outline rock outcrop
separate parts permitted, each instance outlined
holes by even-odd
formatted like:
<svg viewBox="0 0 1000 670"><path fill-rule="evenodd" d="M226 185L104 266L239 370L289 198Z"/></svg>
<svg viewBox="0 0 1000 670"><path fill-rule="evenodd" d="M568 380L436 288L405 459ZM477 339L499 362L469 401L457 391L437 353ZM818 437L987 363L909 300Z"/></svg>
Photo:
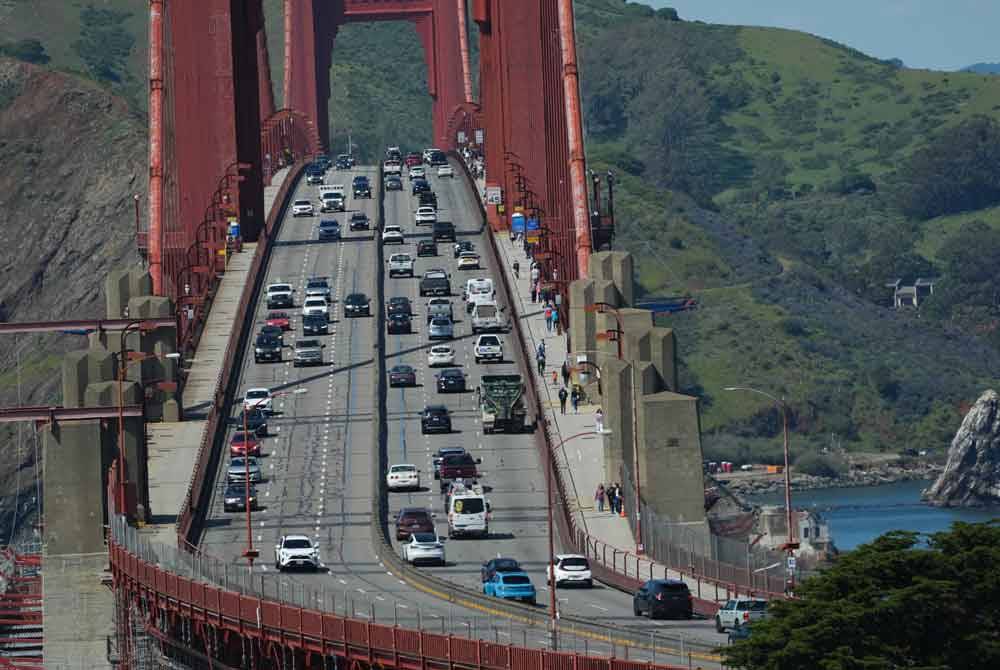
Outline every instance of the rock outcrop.
<svg viewBox="0 0 1000 670"><path fill-rule="evenodd" d="M942 506L979 506L1000 504L1000 396L992 389L983 393L965 417L951 444L945 469L930 488L924 491L923 499L930 504Z"/></svg>

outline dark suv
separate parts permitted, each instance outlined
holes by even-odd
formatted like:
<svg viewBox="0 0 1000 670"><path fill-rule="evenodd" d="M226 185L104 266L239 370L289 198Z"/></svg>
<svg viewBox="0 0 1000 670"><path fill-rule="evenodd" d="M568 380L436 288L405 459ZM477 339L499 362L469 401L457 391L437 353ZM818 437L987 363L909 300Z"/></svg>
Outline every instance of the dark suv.
<svg viewBox="0 0 1000 670"><path fill-rule="evenodd" d="M257 364L263 361L276 361L280 362L282 359L282 345L281 340L271 335L262 333L257 338L254 345L254 359Z"/></svg>
<svg viewBox="0 0 1000 670"><path fill-rule="evenodd" d="M431 405L424 408L421 420L421 429L423 434L438 432L446 433L450 433L452 429L450 416L447 408L442 405Z"/></svg>
<svg viewBox="0 0 1000 670"><path fill-rule="evenodd" d="M370 230L370 221L366 214L362 212L354 212L351 216L349 223L350 230Z"/></svg>
<svg viewBox="0 0 1000 670"><path fill-rule="evenodd" d="M418 206L430 206L437 209L438 203L436 194L432 191L423 191L418 194Z"/></svg>
<svg viewBox="0 0 1000 670"><path fill-rule="evenodd" d="M326 315L322 314L311 314L302 316L303 335L308 335L327 334L329 329L329 321Z"/></svg>
<svg viewBox="0 0 1000 670"><path fill-rule="evenodd" d="M435 533L434 520L431 512L425 508L402 508L396 520L396 538L398 541L409 540L410 536L415 533Z"/></svg>
<svg viewBox="0 0 1000 670"><path fill-rule="evenodd" d="M409 298L402 296L395 296L389 299L387 307L387 317L396 314L402 314L411 317L413 316L412 307Z"/></svg>
<svg viewBox="0 0 1000 670"><path fill-rule="evenodd" d="M455 227L453 223L439 221L433 224L433 238L435 242L444 241L449 241L454 242L456 239Z"/></svg>
<svg viewBox="0 0 1000 670"><path fill-rule="evenodd" d="M680 580L666 579L657 579L646 581L633 596L633 611L635 616L648 615L650 619L669 617L691 619L693 614L693 597L686 583Z"/></svg>
<svg viewBox="0 0 1000 670"><path fill-rule="evenodd" d="M367 177L359 175L353 178L353 194L355 198L371 198L371 187Z"/></svg>
<svg viewBox="0 0 1000 670"><path fill-rule="evenodd" d="M387 328L388 334L409 334L412 332L411 327L411 319L409 315L398 313L387 316Z"/></svg>
<svg viewBox="0 0 1000 670"><path fill-rule="evenodd" d="M437 256L437 244L432 240L425 240L427 239L418 241L417 250L417 257L432 256Z"/></svg>

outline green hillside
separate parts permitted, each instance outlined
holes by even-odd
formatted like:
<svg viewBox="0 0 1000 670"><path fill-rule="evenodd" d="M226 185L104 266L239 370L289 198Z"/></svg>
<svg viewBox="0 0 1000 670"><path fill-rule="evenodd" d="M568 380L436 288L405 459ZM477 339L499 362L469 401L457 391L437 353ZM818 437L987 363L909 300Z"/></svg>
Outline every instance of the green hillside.
<svg viewBox="0 0 1000 670"><path fill-rule="evenodd" d="M795 449L840 445L850 449L943 448L959 421L961 408L995 379L1000 368L1000 328L993 285L1000 254L1000 77L903 69L829 41L787 30L710 25L678 20L675 13L621 0L576 0L583 105L590 167L617 173L618 245L636 254L643 292L654 295L692 294L701 308L661 319L678 330L687 389L702 396L706 449L719 458L774 447L780 428L775 411L749 397L719 391L731 383L757 384L787 397L794 411ZM344 145L348 130L363 156L372 157L390 142L416 148L430 142L430 108L422 50L410 23L343 26L335 44L330 123L335 149ZM0 0L0 50L102 80L143 108L146 5L138 0L76 2ZM891 310L887 281L937 277L936 293L919 312ZM281 0L266 0L274 82L280 105L282 53Z"/></svg>

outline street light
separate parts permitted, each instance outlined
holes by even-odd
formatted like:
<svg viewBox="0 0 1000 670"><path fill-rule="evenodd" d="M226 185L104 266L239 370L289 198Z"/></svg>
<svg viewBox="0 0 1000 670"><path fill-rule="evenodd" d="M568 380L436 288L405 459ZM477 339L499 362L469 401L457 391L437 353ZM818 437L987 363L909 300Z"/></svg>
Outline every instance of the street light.
<svg viewBox="0 0 1000 670"><path fill-rule="evenodd" d="M794 590L794 572L792 567L794 558L794 550L799 547L799 543L795 540L792 523L793 515L792 511L790 477L789 458L788 406L784 399L780 399L770 393L751 387L730 386L724 387L724 391L743 391L758 394L769 399L782 409L783 421L784 482L787 534L786 543L780 548L786 551L788 558L788 584L790 590Z"/></svg>
<svg viewBox="0 0 1000 670"><path fill-rule="evenodd" d="M252 513L250 501L251 485L249 463L249 448L244 448L245 478L245 502L247 537L247 546L242 555L248 560L248 571L252 574L254 559L259 556L259 551L254 550L252 534ZM248 410L254 408L263 402L263 399L255 402L248 406L244 399L242 414L244 445L248 444L246 440L248 433ZM271 400L280 397L304 394L309 390L305 388L299 388L294 390L276 393L269 396Z"/></svg>
<svg viewBox="0 0 1000 670"><path fill-rule="evenodd" d="M616 329L610 329L603 333L598 335L598 340L617 342L617 355L619 360L623 359L622 342L624 333L619 309L613 305L603 302L595 302L584 307L584 311L598 313L610 313L614 315L616 322Z"/></svg>

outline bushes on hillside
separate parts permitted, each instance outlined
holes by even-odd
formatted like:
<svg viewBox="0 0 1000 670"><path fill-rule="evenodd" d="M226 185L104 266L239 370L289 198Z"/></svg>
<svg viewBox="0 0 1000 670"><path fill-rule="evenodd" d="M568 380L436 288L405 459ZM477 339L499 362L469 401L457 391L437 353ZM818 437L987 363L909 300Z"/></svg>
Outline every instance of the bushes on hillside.
<svg viewBox="0 0 1000 670"><path fill-rule="evenodd" d="M837 478L844 474L847 470L847 466L842 460L832 456L810 452L799 455L796 459L794 464L796 472L814 476Z"/></svg>
<svg viewBox="0 0 1000 670"><path fill-rule="evenodd" d="M135 42L134 37L122 27L122 23L131 16L131 12L97 8L89 6L81 10L81 37L73 43L74 50L78 53L91 75L98 80L114 84L121 83L129 78L128 60Z"/></svg>
<svg viewBox="0 0 1000 670"><path fill-rule="evenodd" d="M38 39L24 39L19 41L10 43L0 44L0 55L6 56L31 63L38 64L47 64L51 59L45 52L44 47Z"/></svg>

